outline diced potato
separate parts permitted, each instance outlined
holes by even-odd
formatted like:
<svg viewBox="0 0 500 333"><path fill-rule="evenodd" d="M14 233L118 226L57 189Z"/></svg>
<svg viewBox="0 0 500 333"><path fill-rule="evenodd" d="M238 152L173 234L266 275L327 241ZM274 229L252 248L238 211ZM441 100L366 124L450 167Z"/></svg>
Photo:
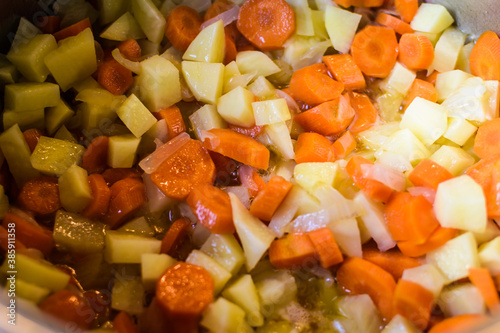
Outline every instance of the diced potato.
<svg viewBox="0 0 500 333"><path fill-rule="evenodd" d="M7 84L12 84L19 80L20 74L15 66L9 61L5 58L1 56L0 57L0 87L4 87Z"/></svg>
<svg viewBox="0 0 500 333"><path fill-rule="evenodd" d="M234 236L229 234L211 234L206 241L205 241L200 249L201 251L215 259L216 261L233 275L237 274L240 269L244 264L245 260L243 250Z"/></svg>
<svg viewBox="0 0 500 333"><path fill-rule="evenodd" d="M457 62L456 64L456 68L465 72L470 73L470 65L469 60L471 52L474 46L474 42L469 42L462 47L458 56Z"/></svg>
<svg viewBox="0 0 500 333"><path fill-rule="evenodd" d="M59 193L62 207L70 212L80 212L84 210L93 199L92 192L88 180L88 174L86 170L76 164L72 164L58 179Z"/></svg>
<svg viewBox="0 0 500 333"><path fill-rule="evenodd" d="M490 120L498 117L499 115L500 92L500 82L496 80L486 80L488 81L484 81L484 83L488 91L489 95L489 104L490 108L488 113L486 115L486 119Z"/></svg>
<svg viewBox="0 0 500 333"><path fill-rule="evenodd" d="M240 332L244 333L253 331L245 321L245 312L237 305L229 301L222 297L220 297L209 305L207 309L204 312L200 324L202 326L213 332L229 333L230 332Z"/></svg>
<svg viewBox="0 0 500 333"><path fill-rule="evenodd" d="M236 60L235 60L241 73L244 74L252 74L256 76L256 77L261 76L265 77L279 72L280 68L264 53L260 51L242 51L237 53Z"/></svg>
<svg viewBox="0 0 500 333"><path fill-rule="evenodd" d="M156 6L152 0L131 0L132 6L132 13L149 40L154 43L159 44L163 39L165 32L166 21L165 18Z"/></svg>
<svg viewBox="0 0 500 333"><path fill-rule="evenodd" d="M11 45L11 49L15 49L21 46L20 45L28 42L36 36L36 35L41 34L41 30L37 27L29 20L23 17L21 17L19 21L18 27L15 34Z"/></svg>
<svg viewBox="0 0 500 333"><path fill-rule="evenodd" d="M442 103L449 96L455 91L456 91L461 84L468 79L472 77L472 75L459 69L450 71L446 72L437 74L435 86L438 94L438 103Z"/></svg>
<svg viewBox="0 0 500 333"><path fill-rule="evenodd" d="M307 36L314 36L314 26L313 22L312 13L307 0L289 0L288 2L292 7L295 13L296 25L295 33L298 35Z"/></svg>
<svg viewBox="0 0 500 333"><path fill-rule="evenodd" d="M431 33L419 31L415 31L414 33L420 35L426 36L431 42L434 48L439 39L442 33L443 32L437 33Z"/></svg>
<svg viewBox="0 0 500 333"><path fill-rule="evenodd" d="M416 73L414 71L407 68L397 61L393 68L387 78L386 78L380 83L380 87L384 90L391 92L391 91L395 91L400 94L405 95L407 94L412 84L416 77Z"/></svg>
<svg viewBox="0 0 500 333"><path fill-rule="evenodd" d="M231 277L231 273L214 259L200 250L193 250L186 259L186 263L189 263L195 265L200 266L204 268L209 272L213 279L214 283L214 295L219 294L222 290Z"/></svg>
<svg viewBox="0 0 500 333"><path fill-rule="evenodd" d="M240 86L233 89L219 98L217 102L217 111L224 120L234 125L245 127L250 127L255 125L254 113L252 109L252 103L254 100L254 95L248 90Z"/></svg>
<svg viewBox="0 0 500 333"><path fill-rule="evenodd" d="M292 74L292 69L297 70L306 66L321 62L322 57L328 48L332 46L330 39L323 41L316 37L308 37L295 35L288 39L284 46L284 52L281 59L292 68L283 65L284 71L282 69L274 75L283 75L279 81L284 82L281 84L287 84L289 81Z"/></svg>
<svg viewBox="0 0 500 333"><path fill-rule="evenodd" d="M297 184L303 188L311 192L315 186L321 183L328 185L333 186L334 184L338 169L338 164L331 162L311 162L309 163L301 163L297 165L294 169L294 174L293 176Z"/></svg>
<svg viewBox="0 0 500 333"><path fill-rule="evenodd" d="M78 105L78 111L81 121L80 125L87 133L83 132L86 136L88 132L98 132L95 136L102 135L106 127L117 127L117 125L113 123L117 116L116 111L126 98L124 95L115 96L105 89L101 88L91 88L80 91L74 100L84 102Z"/></svg>
<svg viewBox="0 0 500 333"><path fill-rule="evenodd" d="M294 276L290 272L283 270L272 270L270 268L263 273L261 273L254 277L254 282L257 289L263 308L276 307L285 303L295 298L297 291L297 287ZM272 313L263 313L265 317Z"/></svg>
<svg viewBox="0 0 500 333"><path fill-rule="evenodd" d="M410 129L401 129L390 136L376 153L375 156L379 156L385 152L389 152L399 154L403 156L413 164L421 160L430 156L430 152L427 148L413 133Z"/></svg>
<svg viewBox="0 0 500 333"><path fill-rule="evenodd" d="M116 230L149 237L154 237L155 233L155 232L148 222L145 216L140 216L128 222L127 222Z"/></svg>
<svg viewBox="0 0 500 333"><path fill-rule="evenodd" d="M109 263L141 263L141 258L144 253L160 253L161 241L154 238L140 236L128 233L117 231L106 231L104 252L105 260Z"/></svg>
<svg viewBox="0 0 500 333"><path fill-rule="evenodd" d="M143 308L144 288L140 278L136 276L131 276L125 273L123 276L119 275L115 278L112 290L111 291L111 308L118 311L125 311L131 314L135 314L137 315L143 312Z"/></svg>
<svg viewBox="0 0 500 333"><path fill-rule="evenodd" d="M358 137L361 143L369 149L374 150L381 148L384 143L395 133L399 130L399 122L389 122L375 126L374 126L369 129L359 133Z"/></svg>
<svg viewBox="0 0 500 333"><path fill-rule="evenodd" d="M108 157L107 161L109 166L113 168L128 168L132 167L136 158L136 153L140 142L140 138L136 138L135 136L130 134L122 135L113 136L109 137L109 142Z"/></svg>
<svg viewBox="0 0 500 333"><path fill-rule="evenodd" d="M43 136L41 136L39 141L30 157L31 165L37 170L44 173L59 176L63 174L69 167L80 162L82 156L85 150L83 146L66 141Z"/></svg>
<svg viewBox="0 0 500 333"><path fill-rule="evenodd" d="M329 228L332 232L338 244L341 251L346 255L350 257L362 257L362 247L360 229L356 218L344 219L346 220L337 221L328 225Z"/></svg>
<svg viewBox="0 0 500 333"><path fill-rule="evenodd" d="M443 101L442 105L448 109L450 116L460 117L476 123L482 123L488 119L487 117L491 116L491 111L489 98L490 96L489 92L482 79L478 77L474 77L466 80Z"/></svg>
<svg viewBox="0 0 500 333"><path fill-rule="evenodd" d="M54 135L55 132L74 115L74 112L64 100L60 99L58 104L56 106L48 108L45 113L45 118L46 128L49 135Z"/></svg>
<svg viewBox="0 0 500 333"><path fill-rule="evenodd" d="M62 125L59 129L54 135L54 138L62 140L71 142L72 143L78 143L76 139L72 133L68 130L66 126Z"/></svg>
<svg viewBox="0 0 500 333"><path fill-rule="evenodd" d="M443 290L438 301L438 305L447 317L449 317L467 314L486 314L486 308L484 300L479 290L471 283L462 283L460 284L448 287Z"/></svg>
<svg viewBox="0 0 500 333"><path fill-rule="evenodd" d="M31 128L35 128L43 131L45 127L45 113L43 108L29 111L17 112L18 111L4 110L3 113L3 124L4 128L9 128L17 124L23 132L24 131Z"/></svg>
<svg viewBox="0 0 500 333"><path fill-rule="evenodd" d="M362 16L359 14L334 6L327 6L324 13L325 26L334 48L341 53L348 53Z"/></svg>
<svg viewBox="0 0 500 333"><path fill-rule="evenodd" d="M222 296L241 307L246 313L247 322L253 327L263 326L264 322L264 319L260 311L260 302L256 287L250 274L246 274L239 277L239 278L224 289Z"/></svg>
<svg viewBox="0 0 500 333"><path fill-rule="evenodd" d="M471 232L467 232L452 239L437 249L430 252L426 255L427 262L436 265L447 279L446 283L450 283L459 280L468 276L468 269L474 267L479 267L479 259L477 249L477 244L473 235Z"/></svg>
<svg viewBox="0 0 500 333"><path fill-rule="evenodd" d="M55 84L47 82L43 83L25 82L21 83L12 84L5 86L4 93L4 105L5 109L19 112L36 110L42 108L56 106L60 100L60 96L59 87Z"/></svg>
<svg viewBox="0 0 500 333"><path fill-rule="evenodd" d="M367 294L361 294L363 295L345 296L341 297L337 304L339 308L340 313L350 320L349 331L356 332L374 333L379 332L379 328L382 324L379 312L372 300Z"/></svg>
<svg viewBox="0 0 500 333"><path fill-rule="evenodd" d="M138 138L140 137L154 125L158 121L137 97L132 93L123 103L117 110L117 115L132 133Z"/></svg>
<svg viewBox="0 0 500 333"><path fill-rule="evenodd" d="M264 129L270 141L271 145L270 149L272 149L280 156L286 161L295 159L295 154L289 128L285 121L275 123L266 125L265 124Z"/></svg>
<svg viewBox="0 0 500 333"><path fill-rule="evenodd" d="M255 118L255 124L259 126L264 125L268 125L286 121L292 118L286 101L286 100L282 98L277 98L263 101L259 101L251 103L251 104Z"/></svg>
<svg viewBox="0 0 500 333"><path fill-rule="evenodd" d="M224 65L220 63L211 63L188 61L182 61L182 74L189 88L197 100L205 103L216 104L218 99L221 95L224 81Z"/></svg>
<svg viewBox="0 0 500 333"><path fill-rule="evenodd" d="M432 154L429 158L447 169L455 176L459 175L467 168L474 164L475 162L474 158L463 149L462 148L454 147L447 145L442 145L439 149Z"/></svg>
<svg viewBox="0 0 500 333"><path fill-rule="evenodd" d="M452 16L444 6L438 4L424 3L420 5L420 6L416 14L411 22L411 26L413 30L431 33L438 33L443 31L447 28L453 24L454 20Z"/></svg>
<svg viewBox="0 0 500 333"><path fill-rule="evenodd" d="M499 236L500 236L500 229L494 220L488 219L485 230L482 232L473 232L475 238L478 245L482 245L482 244L490 241Z"/></svg>
<svg viewBox="0 0 500 333"><path fill-rule="evenodd" d="M201 140L201 131L207 131L214 128L227 128L227 124L224 119L220 115L216 106L210 104L206 104L188 117L194 130L197 138Z"/></svg>
<svg viewBox="0 0 500 333"><path fill-rule="evenodd" d="M42 287L32 283L29 283L21 279L15 279L15 288L16 296L26 299L35 303L36 304L40 303L44 299L50 294L50 290L48 288ZM9 288L9 284L11 280L7 280L5 288L7 291Z"/></svg>
<svg viewBox="0 0 500 333"><path fill-rule="evenodd" d="M134 17L131 13L127 11L115 21L106 28L100 35L100 37L105 39L117 41L124 41L130 39L142 39L146 37L144 33L138 23Z"/></svg>
<svg viewBox="0 0 500 333"><path fill-rule="evenodd" d="M397 314L391 319L391 320L384 328L381 332L382 333L419 333L420 331L407 319L401 315Z"/></svg>
<svg viewBox="0 0 500 333"><path fill-rule="evenodd" d="M146 290L154 290L156 285L157 281L166 270L177 263L177 260L166 254L148 253L143 253L141 257L141 276L143 285Z"/></svg>
<svg viewBox="0 0 500 333"><path fill-rule="evenodd" d="M182 57L183 60L206 62L213 63L220 63L223 61L225 52L225 38L224 25L221 19L218 21L203 29L196 37L185 52Z"/></svg>
<svg viewBox="0 0 500 333"><path fill-rule="evenodd" d="M464 44L466 35L456 28L450 27L445 30L442 34L435 46L434 58L433 62L429 68L429 71L436 70L440 72L445 72L454 70L461 50Z"/></svg>
<svg viewBox="0 0 500 333"><path fill-rule="evenodd" d="M468 140L476 131L477 127L473 125L462 117L448 117L448 127L446 131L442 136L446 138L462 147Z"/></svg>
<svg viewBox="0 0 500 333"><path fill-rule="evenodd" d="M500 237L495 237L494 239L480 246L478 254L481 265L489 270L492 275L500 274Z"/></svg>
<svg viewBox="0 0 500 333"><path fill-rule="evenodd" d="M248 86L248 90L261 100L264 100L277 97L276 96L276 89L271 82L264 77L260 75L257 79Z"/></svg>
<svg viewBox="0 0 500 333"><path fill-rule="evenodd" d="M436 299L440 294L442 289L446 282L445 278L441 272L435 265L431 264L424 264L419 266L411 268L408 268L403 271L402 279L413 282L419 284L428 290L431 291Z"/></svg>

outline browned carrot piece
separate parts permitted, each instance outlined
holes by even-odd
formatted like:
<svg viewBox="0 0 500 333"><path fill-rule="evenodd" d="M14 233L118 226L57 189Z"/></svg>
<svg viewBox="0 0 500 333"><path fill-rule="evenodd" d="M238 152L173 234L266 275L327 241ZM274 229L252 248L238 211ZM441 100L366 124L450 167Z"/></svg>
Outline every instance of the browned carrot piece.
<svg viewBox="0 0 500 333"><path fill-rule="evenodd" d="M363 131L368 129L373 126L377 122L378 118L378 112L368 96L365 94L353 92L349 92L349 100L351 105L355 112L355 116L353 121L348 128L351 133L356 134Z"/></svg>
<svg viewBox="0 0 500 333"><path fill-rule="evenodd" d="M132 61L137 61L141 58L142 52L141 48L138 42L134 39L128 39L128 40L121 42L117 47L120 51L121 54L126 58Z"/></svg>
<svg viewBox="0 0 500 333"><path fill-rule="evenodd" d="M161 246L160 253L164 253L173 256L175 255L175 252L180 244L183 240L186 235L190 225L188 221L183 218L181 218L174 221L166 233L162 240Z"/></svg>
<svg viewBox="0 0 500 333"><path fill-rule="evenodd" d="M335 79L343 84L346 90L351 90L364 89L366 86L366 81L360 69L356 64L350 54L337 54L333 55L327 55L322 57L322 61L324 62L328 69Z"/></svg>
<svg viewBox="0 0 500 333"><path fill-rule="evenodd" d="M69 325L76 325L79 329L88 330L92 328L95 320L95 313L84 297L81 296L70 290L64 289L55 292L46 298L39 304L39 308L43 311L65 322Z"/></svg>
<svg viewBox="0 0 500 333"><path fill-rule="evenodd" d="M109 142L109 138L105 136L100 136L93 139L85 151L82 157L82 161L81 165L89 174L98 173L102 173L106 169L107 165L107 161Z"/></svg>
<svg viewBox="0 0 500 333"><path fill-rule="evenodd" d="M33 128L29 129L28 129L23 132L24 139L25 139L31 152L33 152L40 138L44 134L41 130Z"/></svg>
<svg viewBox="0 0 500 333"><path fill-rule="evenodd" d="M132 178L128 177L118 181L110 187L111 193L109 208L102 221L110 226L111 229L117 228L121 224L129 218L140 208L145 204L147 200L145 192L145 187L141 179L137 178Z"/></svg>
<svg viewBox="0 0 500 333"><path fill-rule="evenodd" d="M20 241L24 245L29 248L35 248L41 251L46 257L50 254L54 246L52 232L47 228L38 224L37 222L28 215L24 216L14 211L8 211L5 215L2 225L6 229L15 229L15 233L16 239Z"/></svg>
<svg viewBox="0 0 500 333"><path fill-rule="evenodd" d="M86 18L54 33L53 34L57 41L59 41L68 37L75 36L77 35L84 30L88 28L91 28L91 24L89 18Z"/></svg>
<svg viewBox="0 0 500 333"><path fill-rule="evenodd" d="M57 15L51 15L49 16L42 16L37 18L35 23L37 27L41 29L43 33L48 34L53 34L58 31L60 30L61 17Z"/></svg>
<svg viewBox="0 0 500 333"><path fill-rule="evenodd" d="M167 38L172 44L177 49L184 52L196 37L200 31L203 20L196 10L185 5L180 5L172 10L168 15L166 19L166 29L165 34Z"/></svg>
<svg viewBox="0 0 500 333"><path fill-rule="evenodd" d="M181 113L179 107L175 105L173 105L168 108L155 112L155 116L159 119L165 119L168 130L168 136L169 140L186 131L186 127Z"/></svg>
<svg viewBox="0 0 500 333"><path fill-rule="evenodd" d="M58 179L55 177L45 175L41 175L26 182L21 188L17 199L19 204L22 208L32 212L36 215L45 215L53 213L61 208L61 204L59 194L59 190Z"/></svg>
<svg viewBox="0 0 500 333"><path fill-rule="evenodd" d="M134 178L141 178L141 174L135 169L131 168L107 168L102 174L102 175L108 184L110 186L122 179L129 178L129 177Z"/></svg>
<svg viewBox="0 0 500 333"><path fill-rule="evenodd" d="M134 81L133 76L131 71L123 66L119 63L115 59L111 57L107 57L103 62L101 62L97 70L97 79L98 83L111 93L115 95L120 95L125 93L132 85Z"/></svg>
<svg viewBox="0 0 500 333"><path fill-rule="evenodd" d="M111 196L111 192L104 178L101 174L92 174L88 176L88 180L92 193L92 200L89 204L80 214L86 217L93 219L99 219L107 213L109 206Z"/></svg>
<svg viewBox="0 0 500 333"><path fill-rule="evenodd" d="M316 263L316 251L310 239L307 234L299 233L292 233L286 235L283 237L272 242L269 249L269 258L272 265L277 268L284 269L291 269L303 267Z"/></svg>
<svg viewBox="0 0 500 333"><path fill-rule="evenodd" d="M258 136L264 130L264 126L259 126L255 125L251 127L244 127L231 124L230 125L229 123L228 128L238 133L243 134L252 138L254 138Z"/></svg>
<svg viewBox="0 0 500 333"><path fill-rule="evenodd" d="M323 268L328 268L337 264L341 263L343 260L343 256L339 248L332 232L328 227L324 227L319 229L314 230L307 233L315 249L317 255L319 259L320 263Z"/></svg>
<svg viewBox="0 0 500 333"><path fill-rule="evenodd" d="M333 144L332 146L335 152L337 158L341 159L347 156L356 149L356 140L355 138L349 130L348 130L342 134Z"/></svg>
<svg viewBox="0 0 500 333"><path fill-rule="evenodd" d="M329 139L322 135L317 133L311 132L302 132L298 137L295 146L295 160L297 163L314 162L331 162L335 160L336 155L331 143Z"/></svg>
<svg viewBox="0 0 500 333"><path fill-rule="evenodd" d="M257 195L253 200L250 206L250 213L264 221L270 221L273 215L292 187L294 185L279 175L273 175L266 185Z"/></svg>
<svg viewBox="0 0 500 333"><path fill-rule="evenodd" d="M118 333L139 333L139 330L133 319L128 313L124 311L120 311L113 320L113 327L117 332Z"/></svg>
<svg viewBox="0 0 500 333"><path fill-rule="evenodd" d="M397 284L394 293L394 314L399 314L406 318L418 328L423 330L428 326L433 305L434 299L433 293L419 284L402 279L400 279Z"/></svg>

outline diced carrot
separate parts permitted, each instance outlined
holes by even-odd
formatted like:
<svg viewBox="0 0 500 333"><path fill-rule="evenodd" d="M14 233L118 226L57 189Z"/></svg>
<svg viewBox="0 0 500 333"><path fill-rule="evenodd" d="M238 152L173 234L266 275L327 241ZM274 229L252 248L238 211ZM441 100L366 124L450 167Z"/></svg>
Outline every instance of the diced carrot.
<svg viewBox="0 0 500 333"><path fill-rule="evenodd" d="M481 314L463 314L455 316L446 318L442 321L431 328L427 333L457 333L466 332L470 330L479 327L488 320L488 316Z"/></svg>
<svg viewBox="0 0 500 333"><path fill-rule="evenodd" d="M457 229L447 228L443 228L439 226L437 228L429 237L424 243L420 244L410 241L401 241L397 243L398 246L402 253L410 257L419 257L441 246L451 239L455 237L457 233Z"/></svg>
<svg viewBox="0 0 500 333"><path fill-rule="evenodd" d="M139 333L139 330L132 317L125 311L120 311L115 317L113 320L113 327L117 332L118 333Z"/></svg>
<svg viewBox="0 0 500 333"><path fill-rule="evenodd" d="M354 92L349 92L349 100L351 105L355 112L355 116L353 121L348 128L352 134L357 134L372 127L378 120L378 112L368 96L365 94Z"/></svg>
<svg viewBox="0 0 500 333"><path fill-rule="evenodd" d="M231 158L237 161L254 167L258 169L267 169L269 164L270 152L264 145L252 138L228 129L212 129L206 132L206 136L203 140L203 147L206 149L217 152L223 155Z"/></svg>
<svg viewBox="0 0 500 333"><path fill-rule="evenodd" d="M228 124L228 128L238 133L243 134L252 138L256 137L263 132L265 126L261 126L255 125L251 127L244 127L231 124Z"/></svg>
<svg viewBox="0 0 500 333"><path fill-rule="evenodd" d="M436 84L437 76L441 73L437 71L433 71L433 72L425 77L425 81L426 81L433 84L434 85ZM423 72L418 72L421 73L425 73Z"/></svg>
<svg viewBox="0 0 500 333"><path fill-rule="evenodd" d="M236 47L238 52L245 51L253 51L258 49L249 41L244 36L240 34L235 41Z"/></svg>
<svg viewBox="0 0 500 333"><path fill-rule="evenodd" d="M480 158L487 158L495 156L500 155L500 145L497 144L500 140L500 118L494 118L483 123L478 129L475 137L473 150L476 155Z"/></svg>
<svg viewBox="0 0 500 333"><path fill-rule="evenodd" d="M380 24L386 27L393 29L397 34L402 35L408 33L413 33L414 31L409 24L398 18L392 15L383 12L379 12L375 18L375 22Z"/></svg>
<svg viewBox="0 0 500 333"><path fill-rule="evenodd" d="M395 0L395 2L394 2L396 10L404 21L410 23L413 19L418 10L419 5L419 1L417 0Z"/></svg>
<svg viewBox="0 0 500 333"><path fill-rule="evenodd" d="M0 252L5 258L5 254L9 252L10 249L10 251L15 250L17 251L25 249L26 247L17 237L13 239L14 234L13 233L8 231L9 229L13 231L12 224L10 228L7 223L6 227L0 225Z"/></svg>
<svg viewBox="0 0 500 333"><path fill-rule="evenodd" d="M165 119L168 130L168 139L170 140L182 133L186 131L186 126L183 119L182 115L178 106L174 105L154 113L158 120L159 119Z"/></svg>
<svg viewBox="0 0 500 333"><path fill-rule="evenodd" d="M135 169L131 168L107 168L102 174L102 175L108 184L110 186L122 179L129 178L141 178L141 174Z"/></svg>
<svg viewBox="0 0 500 333"><path fill-rule="evenodd" d="M273 175L265 186L256 196L251 203L249 212L263 221L270 221L275 212L291 189L293 184L282 177L278 175Z"/></svg>
<svg viewBox="0 0 500 333"><path fill-rule="evenodd" d="M483 190L485 195L486 201L488 218L495 219L500 218L500 160L497 160L493 165L490 171L489 181L483 186Z"/></svg>
<svg viewBox="0 0 500 333"><path fill-rule="evenodd" d="M357 145L356 140L352 133L348 130L345 132L336 140L335 141L332 146L335 152L336 157L340 159L345 157L355 150L356 146Z"/></svg>
<svg viewBox="0 0 500 333"><path fill-rule="evenodd" d="M36 215L47 215L53 213L61 208L61 204L59 194L59 189L58 180L56 177L44 175L40 175L26 182L21 188L17 199L19 204L22 208L32 212Z"/></svg>
<svg viewBox="0 0 500 333"><path fill-rule="evenodd" d="M198 219L199 222L213 233L218 234L231 234L235 232L229 195L225 192L217 187L210 184L201 184L194 187L188 196L186 201L191 209Z"/></svg>
<svg viewBox="0 0 500 333"><path fill-rule="evenodd" d="M328 268L337 264L341 263L343 260L343 256L340 250L332 232L328 227L324 227L319 229L314 230L307 233L315 249L317 255L319 259L320 263L323 268Z"/></svg>
<svg viewBox="0 0 500 333"><path fill-rule="evenodd" d="M355 62L350 54L336 54L334 55L327 55L322 57L323 64L324 62L328 69L328 70L333 76L337 81L341 82L346 90L353 90L364 89L366 86L366 82L362 72Z"/></svg>
<svg viewBox="0 0 500 333"><path fill-rule="evenodd" d="M23 132L24 139L25 139L31 152L33 152L40 138L40 137L45 134L40 130L35 128L30 128L32 129L28 129Z"/></svg>
<svg viewBox="0 0 500 333"><path fill-rule="evenodd" d="M55 292L47 297L38 305L41 310L69 324L76 325L79 329L88 330L92 328L95 320L95 313L88 303L85 298L68 289L64 289Z"/></svg>
<svg viewBox="0 0 500 333"><path fill-rule="evenodd" d="M107 165L107 161L109 142L109 138L106 136L99 136L92 140L82 156L82 160L81 165L89 174L98 173L102 173L106 169Z"/></svg>
<svg viewBox="0 0 500 333"><path fill-rule="evenodd" d="M413 82L408 93L403 102L404 110L407 108L416 97L420 97L433 102L437 102L438 96L437 91L434 85L427 81L416 78Z"/></svg>
<svg viewBox="0 0 500 333"><path fill-rule="evenodd" d="M271 244L269 250L269 258L272 265L277 268L284 269L293 269L307 266L316 263L316 251L312 242L308 235L304 233L290 233L279 239L274 240Z"/></svg>
<svg viewBox="0 0 500 333"><path fill-rule="evenodd" d="M401 278L404 270L410 268L416 267L422 264L418 259L406 256L396 249L392 249L384 252L379 251L376 246L368 245L364 245L363 248L363 259L371 262L379 266L388 272L393 276L396 281Z"/></svg>
<svg viewBox="0 0 500 333"><path fill-rule="evenodd" d="M238 52L234 39L226 32L225 37L225 52L223 62L224 66L235 60Z"/></svg>
<svg viewBox="0 0 500 333"><path fill-rule="evenodd" d="M114 58L110 57L106 57L103 62L101 62L97 70L97 79L98 83L111 93L115 95L119 95L123 94L131 87L134 82L134 79L131 71L123 66L119 63Z"/></svg>
<svg viewBox="0 0 500 333"><path fill-rule="evenodd" d="M473 75L481 77L484 80L500 80L500 40L496 33L492 31L483 32L476 42L472 50L469 58L470 70Z"/></svg>
<svg viewBox="0 0 500 333"><path fill-rule="evenodd" d="M379 7L383 5L385 0L361 0L361 4L360 7L372 8L373 7Z"/></svg>
<svg viewBox="0 0 500 333"><path fill-rule="evenodd" d="M81 213L82 216L92 219L99 219L105 215L108 210L111 197L111 192L104 178L101 174L92 174L88 176L88 182L89 182L92 194L92 200L89 204Z"/></svg>
<svg viewBox="0 0 500 333"><path fill-rule="evenodd" d="M133 61L139 61L142 55L142 51L141 47L138 42L134 39L129 39L120 43L117 47L122 55L127 59Z"/></svg>
<svg viewBox="0 0 500 333"><path fill-rule="evenodd" d="M411 33L406 33L401 36L399 43L399 61L411 70L423 70L428 68L432 63L434 59L434 48L431 42L427 36Z"/></svg>
<svg viewBox="0 0 500 333"><path fill-rule="evenodd" d="M355 111L349 104L345 97L341 96L340 98L320 104L295 116L294 121L301 126L304 130L318 133L326 136L338 134L346 129L352 122L355 116Z"/></svg>
<svg viewBox="0 0 500 333"><path fill-rule="evenodd" d="M46 34L53 34L58 31L60 30L61 17L57 15L50 15L46 16L43 16L37 17L36 22L35 22L37 27L39 27L42 32Z"/></svg>
<svg viewBox="0 0 500 333"><path fill-rule="evenodd" d="M290 89L294 97L310 105L316 105L336 99L340 96L344 89L344 85L340 82L333 79L327 74L326 66L319 62L318 64L310 65L295 71L292 75L290 82Z"/></svg>
<svg viewBox="0 0 500 333"><path fill-rule="evenodd" d="M172 327L168 328L174 333L197 331L199 318L204 310L212 303L214 295L214 282L212 277L208 271L203 267L183 262L179 262L165 271L156 284L156 299L160 308L171 322Z"/></svg>
<svg viewBox="0 0 500 333"><path fill-rule="evenodd" d="M201 184L213 184L215 177L215 166L208 152L202 145L200 141L190 139L189 141L163 161L157 169L151 173L151 180L166 196L180 200L185 200L194 187Z"/></svg>
<svg viewBox="0 0 500 333"><path fill-rule="evenodd" d="M164 253L169 255L174 256L176 251L178 247L184 239L190 226L189 222L185 218L181 218L174 221L166 233L162 240L161 246L160 253Z"/></svg>
<svg viewBox="0 0 500 333"><path fill-rule="evenodd" d="M84 19L54 33L53 34L54 38L55 36L56 41L59 41L68 37L75 36L79 34L81 32L88 28L91 28L91 24L89 19L88 17Z"/></svg>
<svg viewBox="0 0 500 333"><path fill-rule="evenodd" d="M493 156L488 158L484 158L480 160L476 163L468 168L465 173L472 178L485 190L490 186L491 182L491 175L493 171L495 164L500 160L500 156Z"/></svg>
<svg viewBox="0 0 500 333"><path fill-rule="evenodd" d="M183 52L187 50L188 47L200 32L203 20L196 10L186 5L180 5L171 10L166 19L166 26L165 35L174 47Z"/></svg>
<svg viewBox="0 0 500 333"><path fill-rule="evenodd" d="M322 135L317 133L311 132L302 132L298 137L295 146L295 160L297 163L312 162L330 162L335 161L335 151L329 139Z"/></svg>
<svg viewBox="0 0 500 333"><path fill-rule="evenodd" d="M390 187L376 180L363 177L362 164L373 164L373 162L361 156L357 155L350 158L346 166L346 170L347 172L353 180L356 186L372 199L379 202L387 202L393 191Z"/></svg>
<svg viewBox="0 0 500 333"><path fill-rule="evenodd" d="M281 48L287 39L292 35L295 30L295 13L292 7L284 0L249 0L244 2L240 9L237 21L237 27L242 35L258 48L264 51L274 50Z"/></svg>
<svg viewBox="0 0 500 333"><path fill-rule="evenodd" d="M407 178L416 186L422 186L430 188L437 190L438 185L442 182L453 178L453 175L445 168L439 164L432 160L428 159L422 159L418 164L410 173Z"/></svg>
<svg viewBox="0 0 500 333"><path fill-rule="evenodd" d="M356 257L351 257L346 259L337 271L337 280L338 284L346 293L355 295L364 294L368 294L371 298L379 310L384 320L389 321L393 316L393 307L392 307L394 292L396 285L395 281L391 274L380 267L366 260Z"/></svg>
<svg viewBox="0 0 500 333"><path fill-rule="evenodd" d="M364 8L369 7L377 7L381 6L384 2L384 0L334 0L335 3L343 7L347 8L352 6Z"/></svg>
<svg viewBox="0 0 500 333"><path fill-rule="evenodd" d="M491 277L493 278L496 289L496 290L500 292L500 274L496 274Z"/></svg>
<svg viewBox="0 0 500 333"><path fill-rule="evenodd" d="M102 221L110 226L111 230L116 228L128 219L140 208L146 203L147 199L145 192L145 186L141 179L128 177L118 181L110 187L111 195L109 204L109 208Z"/></svg>
<svg viewBox="0 0 500 333"><path fill-rule="evenodd" d="M484 299L487 306L490 311L494 313L498 308L500 304L500 299L493 279L488 269L483 268L472 267L468 269L469 274L469 278L472 283L480 292Z"/></svg>
<svg viewBox="0 0 500 333"><path fill-rule="evenodd" d="M428 326L433 305L434 299L433 293L419 284L408 280L400 279L397 283L394 293L394 314L399 314L406 318L415 325L418 329L424 330Z"/></svg>
<svg viewBox="0 0 500 333"><path fill-rule="evenodd" d="M388 76L396 62L398 54L398 44L395 32L394 30L386 27L369 25L364 28L355 34L351 47L351 53L355 62L365 75L377 78L384 78Z"/></svg>

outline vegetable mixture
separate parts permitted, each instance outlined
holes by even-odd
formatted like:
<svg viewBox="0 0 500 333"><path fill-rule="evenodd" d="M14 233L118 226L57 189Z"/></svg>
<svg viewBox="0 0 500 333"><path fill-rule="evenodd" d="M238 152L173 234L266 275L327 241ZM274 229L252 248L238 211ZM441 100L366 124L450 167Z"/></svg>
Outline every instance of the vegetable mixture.
<svg viewBox="0 0 500 333"><path fill-rule="evenodd" d="M0 137L0 245L3 262L0 270L9 307L8 324L15 324L15 313L30 302L48 317L62 321L64 329L106 332L384 332L453 332L474 327L498 315L500 278L500 144L500 38L490 30L476 38L459 31L450 12L441 5L409 0L215 0L141 0L55 1L46 15L21 19L9 52L0 58L0 78L3 94L3 131Z"/></svg>

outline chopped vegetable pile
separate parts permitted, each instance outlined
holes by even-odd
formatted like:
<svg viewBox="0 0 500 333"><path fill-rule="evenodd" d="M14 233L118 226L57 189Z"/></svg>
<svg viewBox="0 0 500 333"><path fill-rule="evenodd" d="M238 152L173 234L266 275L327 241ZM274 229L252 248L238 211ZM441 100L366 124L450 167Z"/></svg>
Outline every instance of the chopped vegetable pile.
<svg viewBox="0 0 500 333"><path fill-rule="evenodd" d="M65 328L123 333L128 332L297 332L418 332L441 333L471 328L499 316L500 266L500 36L486 30L476 41L459 30L445 6L411 0L98 0L56 0L43 16L21 18L7 55L0 55L0 84L3 97L3 130L0 136L0 241L2 292L10 313L4 320L13 325L29 303L49 320L62 321Z"/></svg>

